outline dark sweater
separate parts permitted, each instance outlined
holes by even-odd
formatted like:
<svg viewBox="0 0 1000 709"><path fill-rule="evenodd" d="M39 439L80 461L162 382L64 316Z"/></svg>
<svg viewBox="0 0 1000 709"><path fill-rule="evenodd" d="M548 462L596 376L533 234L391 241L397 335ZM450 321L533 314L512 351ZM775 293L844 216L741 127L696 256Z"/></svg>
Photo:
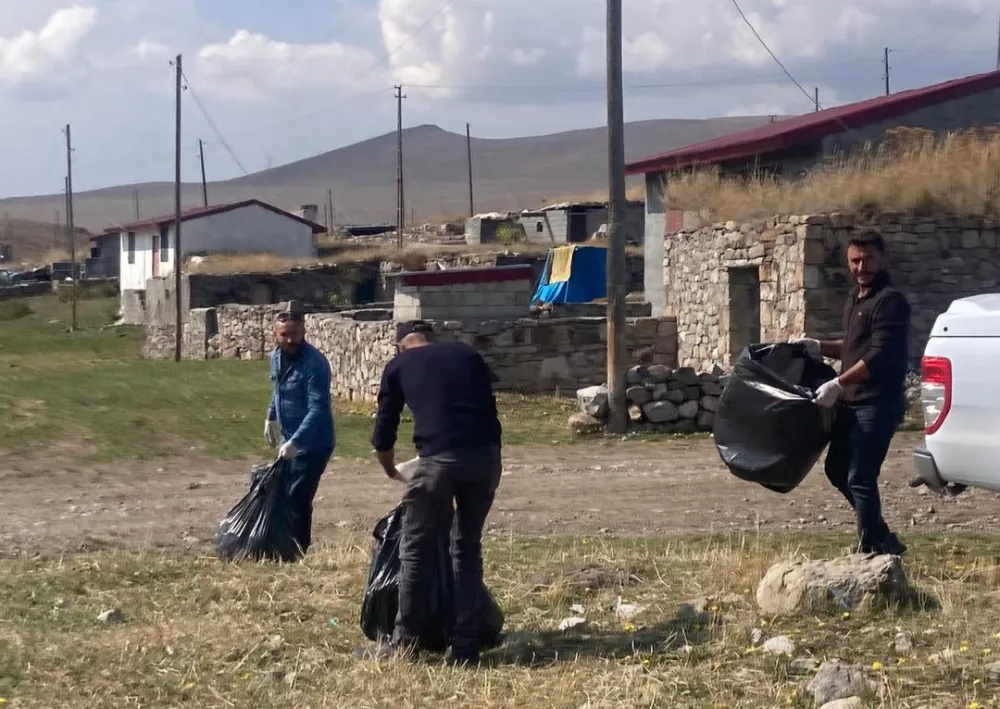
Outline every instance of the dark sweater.
<svg viewBox="0 0 1000 709"><path fill-rule="evenodd" d="M848 296L843 315L843 338L842 371L846 371L863 359L870 373L870 378L847 395L846 400L853 403L870 403L882 400L896 400L904 395L908 360L908 342L911 308L904 294L892 285L888 274L883 273L878 276L867 294L862 299L856 289Z"/></svg>
<svg viewBox="0 0 1000 709"><path fill-rule="evenodd" d="M492 388L492 374L487 364L475 349L465 344L454 342L440 342L401 352L385 367L378 397L378 409L372 441L375 451L384 452L394 448L397 438L401 412L406 404L414 415L414 442L418 453L425 458L445 451L500 445L501 429Z"/></svg>

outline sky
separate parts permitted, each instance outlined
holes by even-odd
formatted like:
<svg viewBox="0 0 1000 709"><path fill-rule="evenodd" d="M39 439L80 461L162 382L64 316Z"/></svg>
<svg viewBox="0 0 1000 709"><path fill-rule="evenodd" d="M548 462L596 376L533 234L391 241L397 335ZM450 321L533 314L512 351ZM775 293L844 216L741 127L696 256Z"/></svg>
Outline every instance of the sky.
<svg viewBox="0 0 1000 709"><path fill-rule="evenodd" d="M72 125L75 190L173 178L175 55L181 55L187 87L183 94L184 180L198 180L197 144L203 138L209 180L227 179L317 154L395 130L394 84L404 85L404 126L434 124L461 134L469 121L474 136L494 138L530 135L605 125L605 0L104 0L2 0L0 8L0 197L61 192L66 169L64 126ZM911 88L996 68L999 0L736 0L749 21L799 85L786 75L744 22L734 0L623 0L625 116L628 121L658 118L701 118L746 114L795 114L811 111L814 86L824 108L884 93L883 49L889 46L891 90Z"/></svg>

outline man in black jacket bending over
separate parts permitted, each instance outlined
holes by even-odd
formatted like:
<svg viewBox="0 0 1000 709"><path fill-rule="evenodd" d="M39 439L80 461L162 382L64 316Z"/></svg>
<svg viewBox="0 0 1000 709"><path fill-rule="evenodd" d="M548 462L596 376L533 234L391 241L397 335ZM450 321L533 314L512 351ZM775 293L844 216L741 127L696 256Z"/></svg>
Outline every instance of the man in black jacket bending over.
<svg viewBox="0 0 1000 709"><path fill-rule="evenodd" d="M490 368L474 348L458 342L433 342L431 325L418 320L397 327L397 356L386 366L381 381L373 442L381 467L391 478L396 476L394 451L401 412L406 404L414 416L414 440L420 460L404 494L400 554L399 607L393 639L380 653L384 656L415 647L425 627L427 575L435 573L428 556L434 553L436 536L451 527L453 564L455 575L455 623L450 658L459 664L479 662L479 626L478 609L483 576L482 533L501 475L501 426L498 418Z"/></svg>

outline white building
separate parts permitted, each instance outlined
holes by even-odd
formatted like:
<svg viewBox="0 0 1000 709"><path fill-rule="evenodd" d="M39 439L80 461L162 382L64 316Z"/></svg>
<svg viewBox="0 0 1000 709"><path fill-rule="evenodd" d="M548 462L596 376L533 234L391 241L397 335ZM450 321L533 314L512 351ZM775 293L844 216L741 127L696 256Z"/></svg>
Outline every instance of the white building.
<svg viewBox="0 0 1000 709"><path fill-rule="evenodd" d="M254 199L242 201L186 210L182 215L182 258L194 255L216 253L269 253L288 258L310 258L316 255L315 235L327 230L315 222ZM120 288L122 292L146 290L147 279L172 275L176 259L174 215L138 220L120 226Z"/></svg>

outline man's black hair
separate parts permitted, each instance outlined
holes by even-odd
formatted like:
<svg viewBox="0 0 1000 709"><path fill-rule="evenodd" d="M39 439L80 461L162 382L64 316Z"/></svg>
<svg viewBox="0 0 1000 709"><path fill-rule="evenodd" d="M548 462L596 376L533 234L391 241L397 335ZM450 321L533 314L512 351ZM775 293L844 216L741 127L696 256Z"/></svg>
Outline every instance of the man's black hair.
<svg viewBox="0 0 1000 709"><path fill-rule="evenodd" d="M880 254L886 254L885 242L882 236L876 231L870 229L866 229L856 234L852 234L848 242L848 246L853 246L857 248L873 248Z"/></svg>
<svg viewBox="0 0 1000 709"><path fill-rule="evenodd" d="M397 325L396 332L396 342L399 342L410 334L419 334L430 340L433 333L433 326L425 321L421 320L414 320Z"/></svg>

